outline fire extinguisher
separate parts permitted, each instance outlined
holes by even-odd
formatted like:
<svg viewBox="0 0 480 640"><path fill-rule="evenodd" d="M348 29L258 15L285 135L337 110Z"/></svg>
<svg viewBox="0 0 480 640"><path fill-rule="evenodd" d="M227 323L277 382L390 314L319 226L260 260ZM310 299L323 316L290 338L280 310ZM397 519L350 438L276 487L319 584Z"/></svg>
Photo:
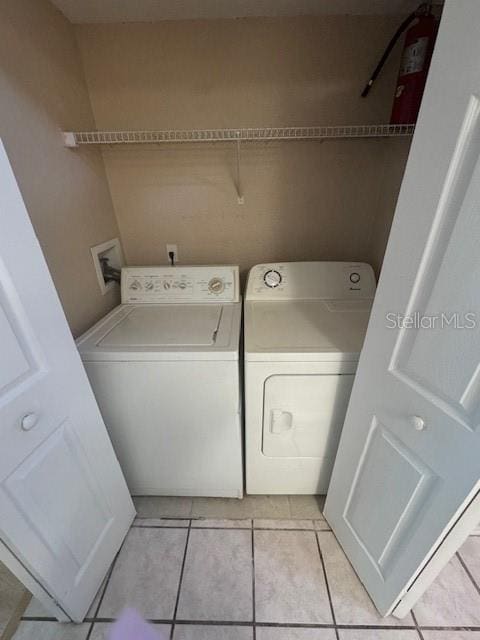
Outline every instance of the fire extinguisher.
<svg viewBox="0 0 480 640"><path fill-rule="evenodd" d="M394 46L404 31L407 30L401 59L401 63L395 91L394 101L390 120L391 124L414 124L417 118L426 82L429 67L438 28L438 22L432 14L431 9L431 4L427 3L421 5L404 20L390 41L363 92L361 97L366 97Z"/></svg>

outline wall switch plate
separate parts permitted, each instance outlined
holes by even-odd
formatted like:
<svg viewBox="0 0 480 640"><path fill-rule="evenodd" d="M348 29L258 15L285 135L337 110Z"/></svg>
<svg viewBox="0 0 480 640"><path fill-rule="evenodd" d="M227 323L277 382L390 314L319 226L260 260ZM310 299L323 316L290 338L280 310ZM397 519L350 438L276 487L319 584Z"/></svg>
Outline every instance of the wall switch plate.
<svg viewBox="0 0 480 640"><path fill-rule="evenodd" d="M114 238L110 240L95 246L90 249L94 263L94 265L101 293L104 295L111 289L118 286L116 282L110 281L106 282L104 277L100 260L103 258L108 258L109 265L117 269L121 269L125 264L120 243L118 238Z"/></svg>
<svg viewBox="0 0 480 640"><path fill-rule="evenodd" d="M177 264L179 260L178 253L178 248L176 244L166 244L166 251L168 263L171 264L170 253L174 253L174 264Z"/></svg>

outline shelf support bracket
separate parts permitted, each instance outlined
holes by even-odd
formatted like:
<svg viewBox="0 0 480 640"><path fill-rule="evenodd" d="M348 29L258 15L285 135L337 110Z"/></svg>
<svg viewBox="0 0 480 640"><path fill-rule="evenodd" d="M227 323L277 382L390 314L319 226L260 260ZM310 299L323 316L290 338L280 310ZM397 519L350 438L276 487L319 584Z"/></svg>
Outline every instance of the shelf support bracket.
<svg viewBox="0 0 480 640"><path fill-rule="evenodd" d="M63 137L64 145L68 148L74 148L78 147L76 140L75 134L72 132L63 132Z"/></svg>
<svg viewBox="0 0 480 640"><path fill-rule="evenodd" d="M240 156L241 146L241 131L237 131L236 134L237 137L236 142L236 183L237 197L237 201L239 205L244 205L244 200L241 177L241 160Z"/></svg>

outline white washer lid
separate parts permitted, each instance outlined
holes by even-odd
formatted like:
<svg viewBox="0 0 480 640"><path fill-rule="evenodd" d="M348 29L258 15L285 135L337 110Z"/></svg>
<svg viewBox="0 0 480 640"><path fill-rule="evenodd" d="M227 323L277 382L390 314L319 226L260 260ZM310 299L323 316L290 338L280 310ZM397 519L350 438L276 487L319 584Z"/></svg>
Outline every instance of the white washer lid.
<svg viewBox="0 0 480 640"><path fill-rule="evenodd" d="M110 347L122 348L141 347L150 347L154 348L163 347L209 346L214 344L221 317L222 307L218 305L195 305L181 304L179 305L161 305L153 307L141 306L133 306L130 313L111 329L97 344L103 348Z"/></svg>
<svg viewBox="0 0 480 640"><path fill-rule="evenodd" d="M245 314L245 351L249 360L251 353L262 354L260 360L268 359L267 354L292 354L298 358L298 354L303 354L301 360L307 353L318 359L320 354L330 354L337 358L357 359L362 346L368 322L372 300L361 300L309 300L254 302L247 302ZM260 359L256 356L250 359Z"/></svg>
<svg viewBox="0 0 480 640"><path fill-rule="evenodd" d="M77 347L84 362L131 361L204 360L238 360L242 306L239 302L222 304L155 304L143 305L121 304L76 340Z"/></svg>

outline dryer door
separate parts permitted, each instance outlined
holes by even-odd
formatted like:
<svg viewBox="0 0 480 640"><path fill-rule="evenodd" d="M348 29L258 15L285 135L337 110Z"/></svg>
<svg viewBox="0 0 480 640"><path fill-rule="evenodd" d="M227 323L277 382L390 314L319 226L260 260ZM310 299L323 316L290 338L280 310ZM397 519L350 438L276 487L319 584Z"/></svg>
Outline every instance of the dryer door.
<svg viewBox="0 0 480 640"><path fill-rule="evenodd" d="M264 395L263 436L262 450L264 455L270 457L304 457L331 458L332 462L337 449L354 378L353 374L317 375L274 375L265 380Z"/></svg>

